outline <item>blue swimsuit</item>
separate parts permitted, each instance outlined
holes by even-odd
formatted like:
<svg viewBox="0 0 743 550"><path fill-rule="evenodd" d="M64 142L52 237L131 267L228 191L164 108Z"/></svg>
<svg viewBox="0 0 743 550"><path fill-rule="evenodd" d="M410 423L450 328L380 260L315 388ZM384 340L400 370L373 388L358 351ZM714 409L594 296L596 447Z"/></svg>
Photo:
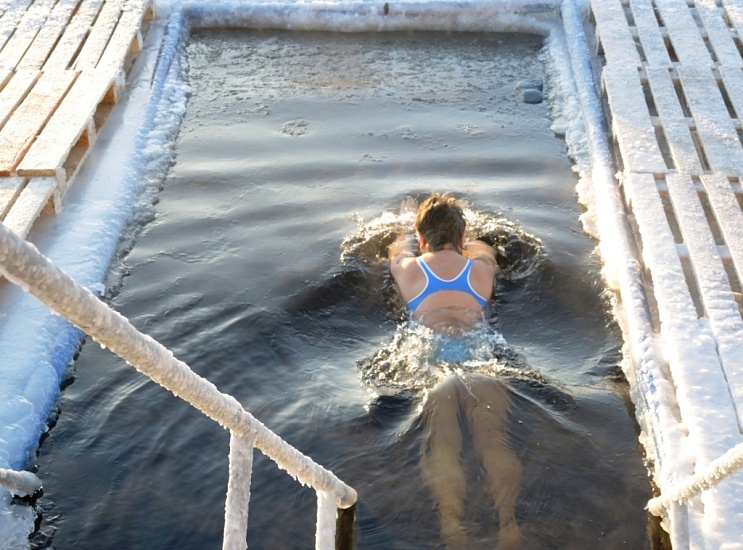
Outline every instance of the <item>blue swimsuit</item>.
<svg viewBox="0 0 743 550"><path fill-rule="evenodd" d="M454 279L446 280L439 278L419 256L416 260L426 277L426 285L422 291L414 298L408 302L408 306L411 312L414 312L423 300L435 292L446 290L451 290L464 292L474 297L483 308L488 301L477 293L472 287L469 280L469 276L472 266L472 260L468 259L461 272Z"/></svg>

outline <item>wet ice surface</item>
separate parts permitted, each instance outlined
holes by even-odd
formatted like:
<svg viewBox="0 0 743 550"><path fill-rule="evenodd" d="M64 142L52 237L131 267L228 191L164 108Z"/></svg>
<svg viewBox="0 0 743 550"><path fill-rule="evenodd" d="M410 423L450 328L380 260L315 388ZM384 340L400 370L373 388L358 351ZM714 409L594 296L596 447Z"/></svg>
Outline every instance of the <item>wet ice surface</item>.
<svg viewBox="0 0 743 550"><path fill-rule="evenodd" d="M359 366L391 343L403 322L399 310L385 298L385 266L376 243L349 258L341 246L359 232L358 219L372 220L385 211L394 212L404 195L451 189L468 199L473 210L515 222L544 243L543 257L524 277L502 278L488 324L519 358L511 367L538 373L532 378L503 373L511 388L510 438L525 469L516 512L527 548L649 547L643 506L650 493L618 367L620 341L616 327L607 322L592 242L580 232L573 177L563 142L552 135L546 105L524 105L516 88L518 81L541 77L540 39L511 36L408 33L384 35L327 35L311 33L198 31L188 46L192 95L179 140L176 162L154 209L155 216L115 274L126 273L113 305L224 391L233 394L264 423L354 487L360 494L358 537L360 548L437 547L438 521L417 469L421 430L417 417L418 395L402 391L379 397L370 394ZM77 366L77 381L66 390L62 417L44 444L40 472L46 480L42 533L60 547L214 547L221 541L228 439L222 430L94 345L86 345ZM250 515L249 545L306 549L314 538L315 496L257 454ZM473 547L491 548L498 535L492 505L481 487L480 465L466 452L462 457L469 483L466 525Z"/></svg>

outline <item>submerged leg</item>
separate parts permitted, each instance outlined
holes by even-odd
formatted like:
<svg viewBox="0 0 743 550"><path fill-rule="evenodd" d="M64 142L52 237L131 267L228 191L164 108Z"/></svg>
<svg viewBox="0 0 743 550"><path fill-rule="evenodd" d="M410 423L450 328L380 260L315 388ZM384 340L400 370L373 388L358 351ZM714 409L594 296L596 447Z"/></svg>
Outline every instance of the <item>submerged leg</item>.
<svg viewBox="0 0 743 550"><path fill-rule="evenodd" d="M466 388L468 395L461 398L469 421L475 451L479 454L489 481L489 491L498 511L500 528L499 537L499 548L503 550L512 550L519 547L521 535L515 516L516 502L522 470L521 464L508 442L508 413L510 406L510 397L507 389L502 382L483 375L472 375L467 377Z"/></svg>
<svg viewBox="0 0 743 550"><path fill-rule="evenodd" d="M454 377L450 377L433 389L429 394L423 407L422 416L424 431L421 448L420 466L423 478L437 505L439 513L442 537L447 541L447 548L466 548L466 536L460 522L464 514L464 501L466 493L466 481L459 462L462 445L462 436L459 423L459 407L457 399L456 385L459 381Z"/></svg>

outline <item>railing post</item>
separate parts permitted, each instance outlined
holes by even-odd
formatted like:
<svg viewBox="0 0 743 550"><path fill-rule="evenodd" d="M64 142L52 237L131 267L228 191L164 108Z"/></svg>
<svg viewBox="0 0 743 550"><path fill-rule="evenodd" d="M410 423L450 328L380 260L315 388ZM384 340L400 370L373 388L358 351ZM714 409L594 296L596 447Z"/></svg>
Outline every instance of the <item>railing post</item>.
<svg viewBox="0 0 743 550"><path fill-rule="evenodd" d="M321 491L317 491L318 503L316 541L316 550L353 550L353 538L356 509L356 505L346 508L337 507L337 498L333 495L328 495Z"/></svg>
<svg viewBox="0 0 743 550"><path fill-rule="evenodd" d="M228 487L225 508L225 520L223 542L223 550L243 550L247 548L247 530L254 447L252 435L241 437L234 432L230 432L229 473Z"/></svg>
<svg viewBox="0 0 743 550"><path fill-rule="evenodd" d="M348 508L337 508L336 533L336 542L335 546L336 550L352 550L354 547L354 534L356 515L356 503Z"/></svg>
<svg viewBox="0 0 743 550"><path fill-rule="evenodd" d="M317 506L316 541L315 546L316 550L332 550L335 546L336 510L336 500L334 495L330 495L322 491L317 490L318 505Z"/></svg>

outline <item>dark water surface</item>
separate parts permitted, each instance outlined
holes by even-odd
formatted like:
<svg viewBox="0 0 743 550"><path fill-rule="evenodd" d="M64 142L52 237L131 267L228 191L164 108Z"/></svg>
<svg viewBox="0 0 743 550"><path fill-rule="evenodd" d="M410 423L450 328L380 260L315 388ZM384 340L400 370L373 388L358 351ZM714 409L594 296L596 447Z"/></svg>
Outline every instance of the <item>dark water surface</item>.
<svg viewBox="0 0 743 550"><path fill-rule="evenodd" d="M232 394L258 419L355 488L360 496L357 539L359 549L440 548L438 518L417 467L421 433L415 393L374 399L363 379L363 364L390 343L401 322L398 308L391 306L379 231L363 232L386 211L394 212L403 197L448 189L469 200L471 209L496 219L502 215L542 241L543 250L530 269L499 278L497 303L489 310L489 325L502 333L523 367L539 373L540 383L508 380L513 398L508 431L524 472L516 506L525 549L650 548L644 504L651 494L620 369L620 334L608 319L592 241L581 232L574 180L563 140L551 133L548 106L521 103L516 82L543 77L540 38L508 35L410 34L341 35L276 32L198 31L188 46L192 95L178 141L176 161L153 208L154 220L142 229L131 252L115 268L113 306L225 392ZM47 492L39 503L44 519L35 543L60 548L221 548L229 433L91 342L86 344L76 365L76 381L64 391L60 420L42 446L39 472ZM314 546L316 496L256 452L248 538L250 548L302 549ZM464 445L463 461L469 483L465 524L473 548L495 548L498 529L481 470ZM343 243L354 235L368 246L343 254Z"/></svg>

